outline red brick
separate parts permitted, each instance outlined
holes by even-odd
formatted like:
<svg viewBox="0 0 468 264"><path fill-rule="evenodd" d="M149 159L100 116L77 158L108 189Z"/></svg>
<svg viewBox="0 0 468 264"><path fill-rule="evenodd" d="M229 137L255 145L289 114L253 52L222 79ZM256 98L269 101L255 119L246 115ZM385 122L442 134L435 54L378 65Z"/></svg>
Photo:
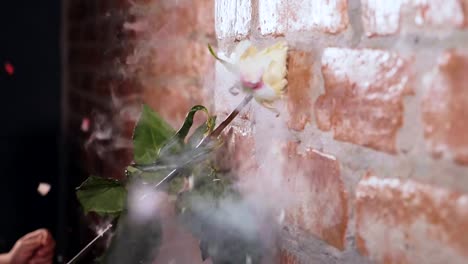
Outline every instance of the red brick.
<svg viewBox="0 0 468 264"><path fill-rule="evenodd" d="M467 13L465 0L404 0L386 1L362 0L363 14L363 22L365 31L368 36L385 35L398 33L403 14L407 14L410 20L414 21L415 25L449 28L458 28L466 25L466 15Z"/></svg>
<svg viewBox="0 0 468 264"><path fill-rule="evenodd" d="M176 129L181 126L187 113L193 105L199 104L203 104L202 92L200 87L192 85L187 85L186 82L180 82L176 80L165 84L150 86L145 87L142 95L143 101L156 111L172 125Z"/></svg>
<svg viewBox="0 0 468 264"><path fill-rule="evenodd" d="M288 124L289 128L299 131L304 130L306 124L310 122L312 110L311 90L310 86L312 78L312 67L313 65L311 53L300 51L291 51L288 57L288 99L287 104L290 117Z"/></svg>
<svg viewBox="0 0 468 264"><path fill-rule="evenodd" d="M93 67L95 69L103 64L106 61L103 61L104 54L104 50L100 47L94 46L76 46L69 49L68 55L68 59L69 59L68 63L73 66L78 66L82 67L89 68Z"/></svg>
<svg viewBox="0 0 468 264"><path fill-rule="evenodd" d="M94 13L93 10L95 7L95 1L89 0L83 0L81 1L70 1L67 12L68 18L72 23L79 23L84 21L87 17L91 17L91 14Z"/></svg>
<svg viewBox="0 0 468 264"><path fill-rule="evenodd" d="M136 35L137 45L132 54L127 59L126 71L137 76L143 87L143 100L168 119L173 126L178 127L183 120L187 112L193 105L207 102L207 92L204 88L204 82L211 84L215 61L208 51L205 40L200 42L200 38L213 33L214 21L212 10L213 0L205 0L201 1L187 1L180 3L173 1L149 1L141 3L140 10L136 9L134 22L125 24L127 30L137 31Z"/></svg>
<svg viewBox="0 0 468 264"><path fill-rule="evenodd" d="M183 3L176 3L175 1L163 3L160 1L150 1L146 3L142 3L139 8L135 8L132 13L135 18L129 23L125 23L126 29L146 32L147 36L153 39L155 45L159 45L165 38L177 36L187 39L193 38L199 35L214 35L214 19L213 0L201 0L197 1L186 1Z"/></svg>
<svg viewBox="0 0 468 264"><path fill-rule="evenodd" d="M200 31L209 36L214 36L215 34L215 25L214 20L215 20L214 16L215 12L214 7L215 5L214 0L201 0L197 1L193 1L196 7L196 16L197 20L196 31Z"/></svg>
<svg viewBox="0 0 468 264"><path fill-rule="evenodd" d="M190 233L185 227L180 225L180 221L177 221L177 217L174 204L171 200L162 193L160 193L158 198L162 200L158 205L159 218L161 216L161 221L163 233L162 241L156 258L153 263L189 263L198 264L207 263L202 261L199 246L199 240Z"/></svg>
<svg viewBox="0 0 468 264"><path fill-rule="evenodd" d="M423 184L408 180L390 179L382 179L368 174L358 185L356 192L356 217L357 245L360 252L368 256L377 263L468 263L468 237L464 232L468 226L468 196L432 186Z"/></svg>
<svg viewBox="0 0 468 264"><path fill-rule="evenodd" d="M167 9L166 9L159 13L159 18L153 18L159 20L161 25L170 35L178 35L187 37L187 35L193 32L197 25L197 15L195 6L186 4L188 5L180 5ZM158 5L158 2L153 2L152 5Z"/></svg>
<svg viewBox="0 0 468 264"><path fill-rule="evenodd" d="M75 43L83 41L84 29L82 25L81 24L79 25L69 25L67 28L67 41L69 41L71 43Z"/></svg>
<svg viewBox="0 0 468 264"><path fill-rule="evenodd" d="M115 1L109 0L101 0L97 3L97 7L98 13L101 17L107 13L108 12L109 12L114 8L113 3Z"/></svg>
<svg viewBox="0 0 468 264"><path fill-rule="evenodd" d="M255 141L251 129L247 127L233 126L224 134L223 141L223 148L220 155L218 155L222 166L226 169L233 170L236 176L240 177L254 174L257 167L257 164L255 154Z"/></svg>
<svg viewBox="0 0 468 264"><path fill-rule="evenodd" d="M401 0L388 1L362 0L363 17L362 18L365 31L368 36L383 35L387 35L395 33L399 30L401 2Z"/></svg>
<svg viewBox="0 0 468 264"><path fill-rule="evenodd" d="M147 11L139 18L145 20L149 25L150 35L156 35L157 33L159 39L163 39L168 36L183 36L187 37L190 33L192 33L196 24L196 15L194 7L191 5L177 5L165 8L157 1L153 1L146 4Z"/></svg>
<svg viewBox="0 0 468 264"><path fill-rule="evenodd" d="M99 31L97 24L95 21L89 21L91 22L83 23L82 24L83 30L82 41L86 43L92 43L96 41L100 35L106 35L101 31Z"/></svg>
<svg viewBox="0 0 468 264"><path fill-rule="evenodd" d="M312 31L317 30L332 34L340 33L348 27L349 22L347 10L347 0L334 0L336 1L320 0L313 1L305 0L261 0L259 3L259 12L260 30L263 35L276 34L283 34L287 32L293 32Z"/></svg>
<svg viewBox="0 0 468 264"><path fill-rule="evenodd" d="M318 98L315 104L315 111L318 128L325 131L333 130L335 139L353 143L389 153L396 153L396 135L403 122L403 97L411 92L407 85L408 77L407 62L395 53L378 50L364 49L360 50L333 48L327 48L324 53L322 59L322 72L324 80L325 93Z"/></svg>
<svg viewBox="0 0 468 264"><path fill-rule="evenodd" d="M468 25L468 3L466 1L462 1L461 4L463 8L464 20L464 25L462 25L466 28Z"/></svg>
<svg viewBox="0 0 468 264"><path fill-rule="evenodd" d="M462 164L468 165L468 121L467 117L468 111L468 55L459 53L455 51L451 51L445 53L439 60L438 64L427 80L426 94L423 100L422 107L424 126L424 132L428 148L436 157L447 156Z"/></svg>
<svg viewBox="0 0 468 264"><path fill-rule="evenodd" d="M279 264L300 264L300 263L296 257L291 253L285 250L281 250L280 253L279 260Z"/></svg>
<svg viewBox="0 0 468 264"><path fill-rule="evenodd" d="M195 42L185 38L170 38L172 39L167 39L162 43L156 47L151 55L152 59L152 72L153 76L166 76L183 75L184 77L201 78L211 70L213 70L215 61L211 55L205 43Z"/></svg>
<svg viewBox="0 0 468 264"><path fill-rule="evenodd" d="M465 22L465 16L464 12L463 7L466 1L464 0L410 0L410 7L414 8L416 12L415 21L416 25L430 25L439 26L458 27L462 27Z"/></svg>
<svg viewBox="0 0 468 264"><path fill-rule="evenodd" d="M133 161L133 150L129 148L125 149L124 148L118 149L115 148L115 142L111 142L108 146L97 146L98 149L94 149L98 154L100 158L101 166L101 173L106 177L124 180L125 176L124 172L126 167ZM128 138L129 143L132 141Z"/></svg>
<svg viewBox="0 0 468 264"><path fill-rule="evenodd" d="M294 196L292 203L286 211L286 223L293 225L320 238L329 244L341 250L345 248L345 241L344 239L347 226L347 195L342 181L340 177L340 167L338 162L333 156L327 155L315 150L309 150L303 155L298 153L297 144L289 143L287 151L288 155L287 164L285 171L285 186L289 188Z"/></svg>

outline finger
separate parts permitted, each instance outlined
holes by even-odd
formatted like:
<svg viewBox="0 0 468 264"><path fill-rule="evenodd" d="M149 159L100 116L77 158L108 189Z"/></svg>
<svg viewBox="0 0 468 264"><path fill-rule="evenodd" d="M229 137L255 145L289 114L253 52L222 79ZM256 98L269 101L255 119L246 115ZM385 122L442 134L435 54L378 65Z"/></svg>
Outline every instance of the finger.
<svg viewBox="0 0 468 264"><path fill-rule="evenodd" d="M45 229L43 235L44 233L43 240L43 244L45 245L50 244L54 244L55 246L55 242L53 238L53 237L49 231Z"/></svg>
<svg viewBox="0 0 468 264"><path fill-rule="evenodd" d="M53 254L55 248L55 244L49 244L49 245L41 247L36 253L35 255L39 256L41 257L46 256L50 254Z"/></svg>
<svg viewBox="0 0 468 264"><path fill-rule="evenodd" d="M17 247L18 249L23 250L35 250L41 246L40 241L36 239L36 240L31 239L29 240L19 241Z"/></svg>
<svg viewBox="0 0 468 264"><path fill-rule="evenodd" d="M29 264L51 264L53 261L53 256L49 256L44 258L39 258L35 257L29 260L28 263Z"/></svg>
<svg viewBox="0 0 468 264"><path fill-rule="evenodd" d="M44 231L44 229L38 229L23 236L21 239L22 240L36 239L37 237L41 237L43 235Z"/></svg>
<svg viewBox="0 0 468 264"><path fill-rule="evenodd" d="M15 252L15 258L18 260L24 260L26 261L32 258L34 253L34 249L29 250L25 250L21 249ZM22 263L21 261L20 263Z"/></svg>
<svg viewBox="0 0 468 264"><path fill-rule="evenodd" d="M44 256L39 256L36 254L35 254L30 258L30 262L35 262L40 263L50 261L53 259L54 255L51 253L52 254L48 254Z"/></svg>

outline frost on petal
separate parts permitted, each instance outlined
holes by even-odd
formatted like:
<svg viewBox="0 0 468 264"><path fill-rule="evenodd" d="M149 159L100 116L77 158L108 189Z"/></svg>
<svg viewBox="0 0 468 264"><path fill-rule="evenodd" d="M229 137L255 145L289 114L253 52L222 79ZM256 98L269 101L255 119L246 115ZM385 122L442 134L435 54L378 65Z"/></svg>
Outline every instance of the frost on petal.
<svg viewBox="0 0 468 264"><path fill-rule="evenodd" d="M233 74L238 78L239 78L240 72L239 68L236 62L238 60L234 61L230 58L225 57L224 54L217 54L209 44L208 46L209 52L210 52L212 56L222 64L227 70Z"/></svg>
<svg viewBox="0 0 468 264"><path fill-rule="evenodd" d="M254 84L261 82L263 74L270 63L269 58L256 55L258 56L251 57L247 57L239 62L240 73L242 81Z"/></svg>
<svg viewBox="0 0 468 264"><path fill-rule="evenodd" d="M286 76L287 72L286 64L287 58L287 52L288 48L286 42L282 41L259 51L250 41L245 40L238 43L234 50L229 57L225 57L219 54L219 58L211 49L212 54L222 63L227 70L234 74L238 79L238 83L241 83L245 91L252 93L257 101L261 103L270 103L280 98L284 91L287 84Z"/></svg>
<svg viewBox="0 0 468 264"><path fill-rule="evenodd" d="M261 89L257 89L253 91L254 98L259 102L272 102L278 99L279 98L279 94L275 92L274 88L265 83L263 87Z"/></svg>
<svg viewBox="0 0 468 264"><path fill-rule="evenodd" d="M240 42L239 42L231 55L232 62L233 61L238 62L240 59L248 54L257 53L257 51L256 47L252 45L252 43L248 40L244 40Z"/></svg>
<svg viewBox="0 0 468 264"><path fill-rule="evenodd" d="M269 58L270 62L263 75L263 82L272 88L278 96L283 93L287 84L286 76L287 72L286 64L287 58L287 46L285 42L280 42L262 51L265 57Z"/></svg>

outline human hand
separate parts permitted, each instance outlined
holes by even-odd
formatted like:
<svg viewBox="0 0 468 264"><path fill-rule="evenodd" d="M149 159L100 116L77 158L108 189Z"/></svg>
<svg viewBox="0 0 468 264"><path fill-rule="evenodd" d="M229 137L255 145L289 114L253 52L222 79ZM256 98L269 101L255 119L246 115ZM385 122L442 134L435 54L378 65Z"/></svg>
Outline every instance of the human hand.
<svg viewBox="0 0 468 264"><path fill-rule="evenodd" d="M40 246L29 261L28 264L49 264L53 263L53 259L55 246L55 242L52 236L48 230L44 229L39 229L41 230L37 230L39 234L40 238Z"/></svg>
<svg viewBox="0 0 468 264"><path fill-rule="evenodd" d="M8 254L8 264L27 264L34 254L36 250L40 248L41 244L41 235L42 231L39 230L29 233L17 240L15 244Z"/></svg>

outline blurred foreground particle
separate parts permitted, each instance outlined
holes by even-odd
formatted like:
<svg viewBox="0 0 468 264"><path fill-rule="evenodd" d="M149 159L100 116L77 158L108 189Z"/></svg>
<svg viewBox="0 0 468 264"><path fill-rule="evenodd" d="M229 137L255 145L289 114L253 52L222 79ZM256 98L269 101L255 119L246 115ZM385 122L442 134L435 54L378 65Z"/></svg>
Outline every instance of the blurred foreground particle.
<svg viewBox="0 0 468 264"><path fill-rule="evenodd" d="M14 67L11 63L7 62L5 62L4 67L4 68L8 75L13 75L14 73Z"/></svg>
<svg viewBox="0 0 468 264"><path fill-rule="evenodd" d="M51 185L50 184L41 182L42 183L39 183L37 190L38 192L41 196L45 196L49 193L51 189Z"/></svg>
<svg viewBox="0 0 468 264"><path fill-rule="evenodd" d="M88 132L90 127L90 119L86 117L82 119L81 128L82 131L84 132Z"/></svg>

